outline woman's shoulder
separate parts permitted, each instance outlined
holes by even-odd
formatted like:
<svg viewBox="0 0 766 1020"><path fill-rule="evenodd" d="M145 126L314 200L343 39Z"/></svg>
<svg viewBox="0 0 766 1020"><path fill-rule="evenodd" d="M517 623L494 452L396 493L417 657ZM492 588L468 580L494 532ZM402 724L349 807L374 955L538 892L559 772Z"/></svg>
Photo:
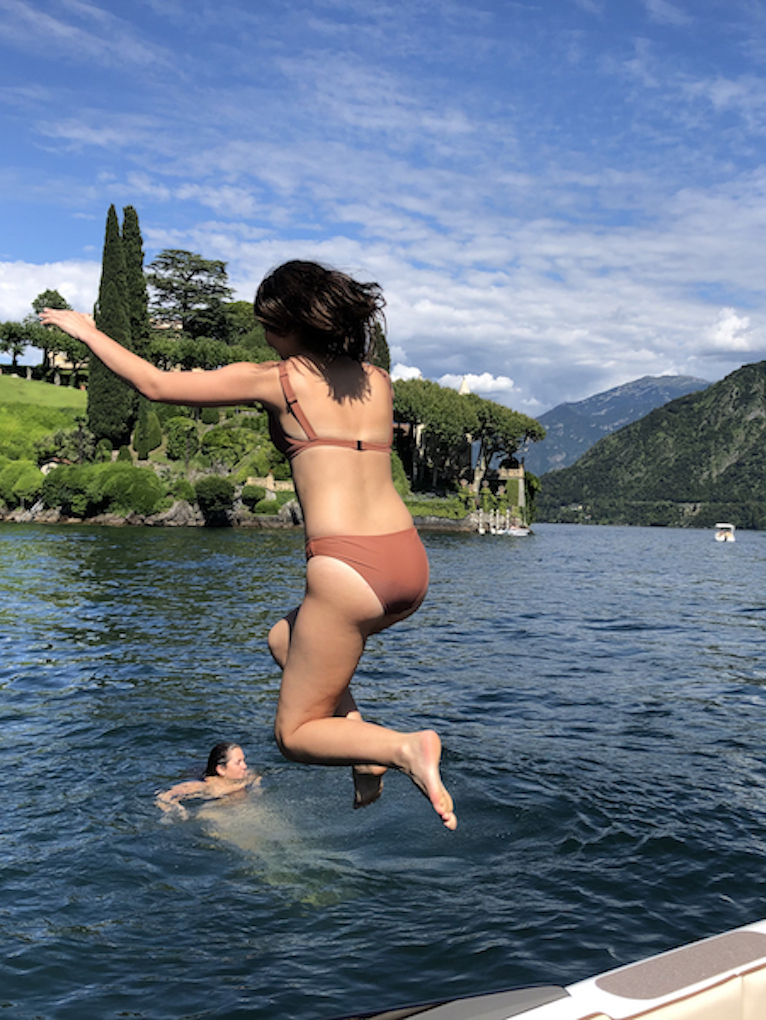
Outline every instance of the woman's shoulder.
<svg viewBox="0 0 766 1020"><path fill-rule="evenodd" d="M363 362L363 366L366 372L370 376L377 376L385 380L387 384L391 383L390 375L386 370L381 367L370 362Z"/></svg>

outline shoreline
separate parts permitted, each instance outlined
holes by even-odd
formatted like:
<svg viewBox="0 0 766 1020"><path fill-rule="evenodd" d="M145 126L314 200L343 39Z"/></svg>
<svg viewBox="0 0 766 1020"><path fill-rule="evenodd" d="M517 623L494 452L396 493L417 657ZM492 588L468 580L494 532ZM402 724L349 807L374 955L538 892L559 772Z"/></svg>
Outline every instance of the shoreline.
<svg viewBox="0 0 766 1020"><path fill-rule="evenodd" d="M207 523L199 510L186 501L177 501L168 511L146 516L133 511L125 516L113 513L106 513L87 518L64 516L59 509L42 510L36 513L19 509L0 513L0 523L99 527L222 528L253 530L291 530L303 527L303 521L288 503L276 515L254 514L247 511L235 511L229 515L226 523L216 524ZM474 532L478 531L478 520L473 513L460 520L430 516L414 516L413 521L416 528L433 531Z"/></svg>

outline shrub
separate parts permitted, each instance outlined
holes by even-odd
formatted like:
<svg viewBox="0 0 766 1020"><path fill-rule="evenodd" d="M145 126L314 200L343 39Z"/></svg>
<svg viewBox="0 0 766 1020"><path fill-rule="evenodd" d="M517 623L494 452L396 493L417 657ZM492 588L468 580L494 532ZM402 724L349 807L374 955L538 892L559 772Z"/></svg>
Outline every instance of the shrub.
<svg viewBox="0 0 766 1020"><path fill-rule="evenodd" d="M166 404L158 402L151 405L163 429L164 429L168 421L174 418L181 417L191 418L193 415L191 408L181 405Z"/></svg>
<svg viewBox="0 0 766 1020"><path fill-rule="evenodd" d="M76 425L77 412L73 409L46 407L29 404L0 404L0 452L14 460L23 459L32 460L38 457L35 448L36 443L43 441L52 433L57 432L68 435ZM61 387L50 387L60 391Z"/></svg>
<svg viewBox="0 0 766 1020"><path fill-rule="evenodd" d="M13 497L17 503L23 506L31 505L40 495L44 476L36 465L30 464L18 477L12 491Z"/></svg>
<svg viewBox="0 0 766 1020"><path fill-rule="evenodd" d="M195 501L196 497L194 488L190 482L185 478L181 478L175 482L172 488L172 493L175 498L179 500L184 500L191 503Z"/></svg>
<svg viewBox="0 0 766 1020"><path fill-rule="evenodd" d="M451 519L463 519L467 513L466 508L461 500L456 496L455 497L430 499L426 497L416 497L405 499L406 505L413 517L425 517L430 516Z"/></svg>
<svg viewBox="0 0 766 1020"><path fill-rule="evenodd" d="M56 459L77 463L93 460L97 453L96 437L85 427L80 425L71 429L61 429L38 440L34 445L34 454L38 464L44 463Z"/></svg>
<svg viewBox="0 0 766 1020"><path fill-rule="evenodd" d="M201 447L202 452L213 460L222 463L231 468L246 455L261 444L258 434L246 429L221 424L210 429L203 438Z"/></svg>
<svg viewBox="0 0 766 1020"><path fill-rule="evenodd" d="M135 512L140 514L149 515L163 508L166 496L166 489L157 477L153 470L116 463L109 472L105 472L98 480L100 493L109 510L113 512L124 513Z"/></svg>
<svg viewBox="0 0 766 1020"><path fill-rule="evenodd" d="M113 446L110 440L106 438L103 438L97 443L94 455L95 459L100 462L110 462L113 450Z"/></svg>
<svg viewBox="0 0 766 1020"><path fill-rule="evenodd" d="M288 461L281 454L272 462L271 470L275 480L289 480L291 477L290 467Z"/></svg>
<svg viewBox="0 0 766 1020"><path fill-rule="evenodd" d="M295 493L290 491L276 492L276 499L272 498L265 498L256 503L253 509L254 513L261 514L276 515L284 504L295 501Z"/></svg>
<svg viewBox="0 0 766 1020"><path fill-rule="evenodd" d="M206 407L202 409L201 418L202 423L208 425L218 425L220 420L220 410L216 407Z"/></svg>
<svg viewBox="0 0 766 1020"><path fill-rule="evenodd" d="M253 510L256 514L264 514L273 515L277 514L280 507L277 500L264 498L254 505Z"/></svg>
<svg viewBox="0 0 766 1020"><path fill-rule="evenodd" d="M209 476L199 481L195 487L196 499L207 524L219 524L228 522L228 514L233 509L234 491L233 483L227 478L216 476Z"/></svg>
<svg viewBox="0 0 766 1020"><path fill-rule="evenodd" d="M117 459L116 458L117 462L127 462L131 464L133 463L133 457L131 451L129 447L124 445L119 448Z"/></svg>
<svg viewBox="0 0 766 1020"><path fill-rule="evenodd" d="M134 434L133 444L139 460L146 460L150 452L160 447L162 440L162 431L158 417L155 411L151 409L149 403L145 398L141 398L139 414Z"/></svg>
<svg viewBox="0 0 766 1020"><path fill-rule="evenodd" d="M143 514L150 514L162 509L166 502L166 492L164 486L151 469L137 467L120 461L113 464L59 467L50 472L43 481L41 495L47 507L58 507L66 514L79 517L88 517L101 512L110 511L120 513L136 512Z"/></svg>
<svg viewBox="0 0 766 1020"><path fill-rule="evenodd" d="M0 470L0 498L11 508L34 501L41 491L44 477L35 463L28 460L12 461Z"/></svg>
<svg viewBox="0 0 766 1020"><path fill-rule="evenodd" d="M250 484L252 485L245 485L242 490L241 495L242 502L251 509L260 501L265 498L266 492L264 487Z"/></svg>
<svg viewBox="0 0 766 1020"><path fill-rule="evenodd" d="M166 432L167 438L166 453L170 460L182 460L195 454L199 448L198 432L196 423L189 417L177 416L166 420Z"/></svg>
<svg viewBox="0 0 766 1020"><path fill-rule="evenodd" d="M253 477L260 478L265 477L269 472L271 465L268 448L262 447L255 450L239 468L236 473L235 480L240 484L246 482L248 477Z"/></svg>
<svg viewBox="0 0 766 1020"><path fill-rule="evenodd" d="M46 507L53 508L59 507L63 513L73 516L82 517L93 511L88 488L92 467L78 466L59 466L48 473L43 482L41 495Z"/></svg>
<svg viewBox="0 0 766 1020"><path fill-rule="evenodd" d="M239 427L265 435L268 431L268 415L264 412L245 412L237 416L237 423Z"/></svg>
<svg viewBox="0 0 766 1020"><path fill-rule="evenodd" d="M410 492L410 488L409 484L402 461L396 451L392 451L391 456L392 475L394 487L401 497L406 497Z"/></svg>

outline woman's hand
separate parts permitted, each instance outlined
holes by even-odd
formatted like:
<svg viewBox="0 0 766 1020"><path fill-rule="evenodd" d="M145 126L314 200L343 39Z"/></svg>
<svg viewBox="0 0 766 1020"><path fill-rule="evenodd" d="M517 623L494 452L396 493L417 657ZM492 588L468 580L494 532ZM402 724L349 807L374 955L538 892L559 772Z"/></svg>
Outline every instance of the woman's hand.
<svg viewBox="0 0 766 1020"><path fill-rule="evenodd" d="M90 332L96 329L95 321L92 315L71 310L45 308L39 316L41 322L45 325L54 325L74 338L81 340Z"/></svg>

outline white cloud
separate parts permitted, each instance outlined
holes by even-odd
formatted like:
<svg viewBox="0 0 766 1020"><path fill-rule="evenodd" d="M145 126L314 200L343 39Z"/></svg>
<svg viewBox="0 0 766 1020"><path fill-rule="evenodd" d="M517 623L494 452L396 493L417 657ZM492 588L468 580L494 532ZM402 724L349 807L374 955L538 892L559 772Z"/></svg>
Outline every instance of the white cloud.
<svg viewBox="0 0 766 1020"><path fill-rule="evenodd" d="M721 309L717 321L706 333L711 345L706 349L711 352L731 352L744 353L753 350L752 337L752 332L750 328L750 318L746 316L739 316L734 308L727 307Z"/></svg>
<svg viewBox="0 0 766 1020"><path fill-rule="evenodd" d="M149 262L162 247L184 248L227 261L237 296L250 300L263 273L290 257L316 259L381 283L387 298L387 332L395 371L435 379L473 377L475 391L528 411L580 398L648 373L723 374L760 350L766 331L766 288L760 267L766 221L766 76L754 40L763 27L742 1L734 18L719 4L703 19L687 0L648 0L631 8L598 0L575 0L566 6L566 25L543 5L493 4L470 10L454 1L302 0L296 7L231 0L219 8L149 0L113 16L100 0L0 0L0 43L23 54L13 86L0 91L0 109L10 133L0 185L5 201L2 258L26 258L22 272L0 269L1 318L18 317L38 291L55 285L76 305L91 306L96 284L85 300L32 262L78 266L69 256L101 251L104 212L110 203L137 205ZM118 85L111 67L121 58L147 68ZM195 74L164 64L170 25L175 47ZM712 45L718 57L713 72L706 56ZM677 28L694 20L694 36Z"/></svg>
<svg viewBox="0 0 766 1020"><path fill-rule="evenodd" d="M507 395L513 392L515 388L513 380L505 376L496 377L487 371L479 375L468 373L462 376L446 374L437 380L440 385L459 390L464 383L469 391L478 395L495 394Z"/></svg>
<svg viewBox="0 0 766 1020"><path fill-rule="evenodd" d="M690 24L694 19L676 4L670 3L669 0L644 0L645 6L651 19L660 23L669 24L677 26Z"/></svg>
<svg viewBox="0 0 766 1020"><path fill-rule="evenodd" d="M155 65L170 67L177 63L163 47L143 40L127 21L107 13L95 4L68 1L64 6L68 9L69 19L54 16L41 9L41 4L31 4L21 0L0 0L0 9L5 13L0 22L0 36L22 48L35 51L54 52L57 58L64 56L79 63L86 64L92 61L109 66L133 65L145 68ZM88 27L76 24L77 20L87 23Z"/></svg>
<svg viewBox="0 0 766 1020"><path fill-rule="evenodd" d="M31 303L37 295L48 289L58 291L74 309L91 312L97 296L101 270L101 262L69 261L36 265L18 261L14 262L0 262L0 321L18 321L32 313Z"/></svg>
<svg viewBox="0 0 766 1020"><path fill-rule="evenodd" d="M419 379L422 378L422 373L417 367L405 365L400 363L397 363L392 366L390 374L392 381Z"/></svg>

